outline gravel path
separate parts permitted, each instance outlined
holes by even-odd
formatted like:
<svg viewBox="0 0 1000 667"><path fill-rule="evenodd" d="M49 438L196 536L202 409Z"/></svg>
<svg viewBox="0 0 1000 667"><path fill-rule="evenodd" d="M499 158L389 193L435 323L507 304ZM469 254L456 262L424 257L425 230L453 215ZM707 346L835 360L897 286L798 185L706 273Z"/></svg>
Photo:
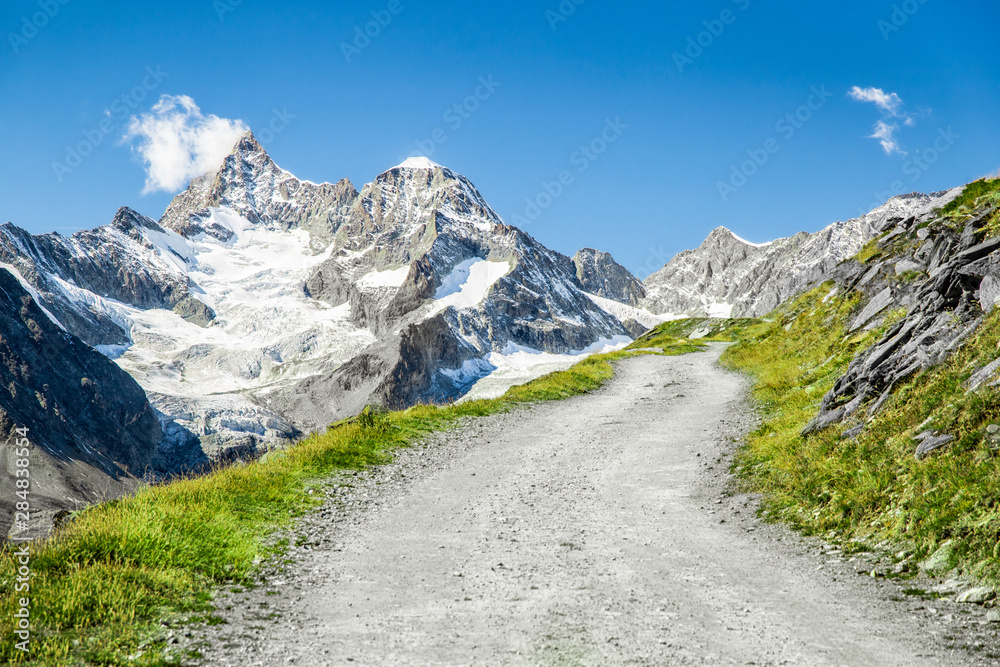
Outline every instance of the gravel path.
<svg viewBox="0 0 1000 667"><path fill-rule="evenodd" d="M708 352L677 357L651 356L619 362L615 379L596 393L476 420L400 454L396 462L373 471L331 480L324 509L306 518L292 535L298 544L282 562L266 564L261 586L249 591L226 591L217 600L225 624L197 629L194 643L209 665L827 665L936 665L995 664L975 644L996 645L996 632L965 605L902 596L897 584L857 575L871 570L873 562L839 556L831 547L756 520L754 497L731 493L728 458L755 418L745 403L745 380L716 366L722 345Z"/></svg>

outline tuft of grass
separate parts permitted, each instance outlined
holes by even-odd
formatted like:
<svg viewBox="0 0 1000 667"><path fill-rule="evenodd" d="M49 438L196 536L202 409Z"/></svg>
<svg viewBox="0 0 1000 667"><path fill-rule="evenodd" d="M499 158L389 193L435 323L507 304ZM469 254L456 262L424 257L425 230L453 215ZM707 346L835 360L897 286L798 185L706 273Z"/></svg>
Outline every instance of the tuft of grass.
<svg viewBox="0 0 1000 667"><path fill-rule="evenodd" d="M1000 391L991 388L967 395L965 387L970 374L996 358L1000 337L1000 312L994 311L975 335L944 364L902 382L881 412L868 422L862 434L854 439L841 439L843 431L861 422L843 424L803 438L799 432L815 415L821 398L840 377L855 354L871 343L898 315L883 324L880 331L851 336L845 330L858 297L819 302L823 289L806 294L778 315L778 322L763 326L723 355L724 364L749 372L756 380L755 393L767 421L751 435L736 459L735 470L746 487L764 493L764 516L785 521L806 532L835 540L889 549L922 560L949 542L951 566L969 575L1000 582L1000 446L987 437L987 426L1000 422ZM929 428L957 436L947 449L918 462L913 435ZM790 331L781 324L795 321Z"/></svg>
<svg viewBox="0 0 1000 667"><path fill-rule="evenodd" d="M207 475L142 489L136 495L84 510L49 539L31 545L32 652L27 655L15 649L13 617L20 595L12 592L18 564L10 550L0 554L0 662L43 665L153 665L178 664L181 657L169 655L161 620L177 614L211 623L211 590L222 583L248 584L259 560L282 550L282 545L266 547L268 536L321 502L310 490L338 471L359 469L388 462L394 451L433 431L454 427L463 419L505 411L525 402L561 399L595 390L613 376L613 360L643 354L634 350L591 356L568 369L510 389L503 397L444 406L420 405L401 412L385 412L369 406L359 416L333 424L326 432L308 437L290 448L249 464L219 469ZM692 346L678 345L664 351L672 355L693 350Z"/></svg>
<svg viewBox="0 0 1000 667"><path fill-rule="evenodd" d="M682 353L704 349L707 342L735 342L750 327L756 324L757 320L750 318L723 319L719 318L689 318L666 322L646 332L626 349L638 349L659 347L666 351L674 349ZM702 336L694 341L689 338L697 333Z"/></svg>
<svg viewBox="0 0 1000 667"><path fill-rule="evenodd" d="M860 264L866 264L872 260L882 255L882 249L878 239L874 239L868 242L858 253L855 258Z"/></svg>
<svg viewBox="0 0 1000 667"><path fill-rule="evenodd" d="M944 216L952 217L961 216L970 216L982 207L984 198L991 197L995 198L1000 191L1000 178L984 178L967 185L965 189L961 195L941 209L940 213Z"/></svg>

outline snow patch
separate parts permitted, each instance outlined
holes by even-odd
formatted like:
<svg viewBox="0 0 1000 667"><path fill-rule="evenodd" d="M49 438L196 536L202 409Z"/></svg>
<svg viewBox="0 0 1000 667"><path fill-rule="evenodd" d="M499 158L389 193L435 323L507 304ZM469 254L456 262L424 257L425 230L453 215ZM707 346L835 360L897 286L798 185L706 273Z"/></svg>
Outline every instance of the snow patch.
<svg viewBox="0 0 1000 667"><path fill-rule="evenodd" d="M671 315L660 315L654 314L647 310L634 307L589 293L583 292L586 296L605 312L615 317L621 322L631 319L650 329L664 322L681 318Z"/></svg>
<svg viewBox="0 0 1000 667"><path fill-rule="evenodd" d="M409 264L397 269L382 271L374 271L367 274L357 281L357 285L362 288L378 288L383 287L387 288L392 287L397 288L403 285L409 273L410 268Z"/></svg>
<svg viewBox="0 0 1000 667"><path fill-rule="evenodd" d="M717 318L728 319L732 317L732 313L734 306L727 303L713 303L706 306L708 317L713 318Z"/></svg>
<svg viewBox="0 0 1000 667"><path fill-rule="evenodd" d="M470 308L479 304L487 295L491 287L511 270L509 262L495 262L475 257L458 264L443 281L435 295L435 301L429 316L437 313L449 307L460 309Z"/></svg>
<svg viewBox="0 0 1000 667"><path fill-rule="evenodd" d="M29 293L39 308L50 320L64 331L67 330L58 319L44 306L39 294L33 286L25 280L19 270L14 266L6 263L0 262L0 269L5 269L11 273L19 282L24 290Z"/></svg>
<svg viewBox="0 0 1000 667"><path fill-rule="evenodd" d="M413 169L430 169L443 168L442 166L432 161L426 157L419 156L409 158L394 168Z"/></svg>
<svg viewBox="0 0 1000 667"><path fill-rule="evenodd" d="M773 240L768 242L762 243L757 243L751 242L739 236L727 228L723 227L733 238L742 243L749 246L759 248L767 247L771 245L776 242Z"/></svg>
<svg viewBox="0 0 1000 667"><path fill-rule="evenodd" d="M511 387L525 383L552 372L565 370L593 354L606 353L619 350L631 343L632 339L626 336L617 336L610 339L605 338L599 340L585 349L564 354L554 354L510 343L501 351L492 353L484 359L496 369L487 376L479 380L459 402L463 402L471 400L496 398L503 395Z"/></svg>
<svg viewBox="0 0 1000 667"><path fill-rule="evenodd" d="M465 361L462 366L456 369L440 369L440 373L448 378L455 384L459 386L466 384L470 384L492 373L497 368L486 358L479 358Z"/></svg>

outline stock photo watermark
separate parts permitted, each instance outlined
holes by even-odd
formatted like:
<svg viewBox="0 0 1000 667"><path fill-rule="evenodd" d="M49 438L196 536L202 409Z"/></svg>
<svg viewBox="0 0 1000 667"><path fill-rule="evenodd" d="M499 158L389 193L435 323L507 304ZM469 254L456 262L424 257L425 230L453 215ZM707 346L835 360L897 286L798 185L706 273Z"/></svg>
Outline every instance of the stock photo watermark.
<svg viewBox="0 0 1000 667"><path fill-rule="evenodd" d="M371 45L374 39L378 38L386 28L390 26L396 16L400 15L404 9L401 0L390 0L384 9L371 11L372 20L355 27L352 42L341 42L340 47L348 65L367 48Z"/></svg>
<svg viewBox="0 0 1000 667"><path fill-rule="evenodd" d="M761 147L748 149L746 153L749 158L737 165L732 165L729 179L725 181L719 180L716 185L723 202L727 202L732 195L736 193L769 162L772 157L780 151L783 141L787 142L813 118L816 112L822 109L833 95L824 85L811 87L811 94L805 103L792 112L786 114L775 123L774 128L782 140L775 137L768 138Z"/></svg>
<svg viewBox="0 0 1000 667"><path fill-rule="evenodd" d="M556 10L549 9L545 12L545 16L549 23L553 31L556 31L561 23L568 21L570 17L574 15L578 8L586 2L586 0L562 0Z"/></svg>
<svg viewBox="0 0 1000 667"><path fill-rule="evenodd" d="M658 248L648 247L649 253L643 266L638 273L633 273L638 279L644 280L664 267L673 256L666 251L661 244Z"/></svg>
<svg viewBox="0 0 1000 667"><path fill-rule="evenodd" d="M902 3L892 5L892 12L888 20L881 19L876 23L885 41L889 41L890 37L895 33L902 29L909 21L929 0L906 0Z"/></svg>
<svg viewBox="0 0 1000 667"><path fill-rule="evenodd" d="M566 169L559 172L554 180L550 181L543 180L540 184L540 191L533 197L526 198L523 213L513 215L511 223L522 228L538 220L544 211L552 206L577 179L572 170ZM575 168L577 173L584 173L607 151L610 146L618 140L629 126L617 117L613 120L606 118L604 127L597 136L588 143L579 147L570 157L569 162Z"/></svg>
<svg viewBox="0 0 1000 667"><path fill-rule="evenodd" d="M54 175L60 183L103 143L106 138L115 131L148 96L152 92L157 89L169 73L163 71L159 65L155 67L146 67L146 74L138 85L114 100L104 112L105 117L95 126L82 131L83 139L75 144L67 145L62 162L54 161L51 165Z"/></svg>
<svg viewBox="0 0 1000 667"><path fill-rule="evenodd" d="M220 21L225 21L225 15L234 11L243 3L243 0L213 0L213 6Z"/></svg>
<svg viewBox="0 0 1000 667"><path fill-rule="evenodd" d="M71 0L40 0L37 4L40 11L22 17L19 33L8 32L8 40L15 55L19 54L22 48L38 35L60 12L62 7L69 4Z"/></svg>
<svg viewBox="0 0 1000 667"><path fill-rule="evenodd" d="M30 599L31 581L31 558L29 544L31 538L28 535L31 511L30 452L29 428L15 428L15 433L19 436L15 441L13 478L14 508L15 509L11 541L19 545L13 553L18 567L14 583L15 602L12 620L14 629L14 634L20 641L15 643L15 648L25 653L29 653L31 637L31 603Z"/></svg>
<svg viewBox="0 0 1000 667"><path fill-rule="evenodd" d="M886 203L892 197L902 195L914 191L914 185L961 139L961 135L957 133L950 127L938 129L938 135L932 145L922 150L918 150L903 163L901 170L903 175L909 177L905 180L901 178L892 182L887 191L874 191L873 200L867 209L858 209L860 217Z"/></svg>
<svg viewBox="0 0 1000 667"><path fill-rule="evenodd" d="M452 132L458 131L473 114L480 109L481 105L492 97L496 90L502 86L502 82L495 81L491 74L485 77L479 77L478 84L472 94L448 108L442 115L442 120ZM432 131L429 137L415 141L417 154L428 158L432 157L439 147L448 141L451 136L444 127L439 127Z"/></svg>
<svg viewBox="0 0 1000 667"><path fill-rule="evenodd" d="M688 37L686 48L681 52L675 51L672 56L679 73L683 73L685 68L692 64L706 52L723 34L727 27L735 23L738 17L737 13L727 8L721 12L717 18L703 21L704 30ZM750 6L752 0L732 0L733 4L741 11L746 11Z"/></svg>
<svg viewBox="0 0 1000 667"><path fill-rule="evenodd" d="M285 130L297 116L289 112L286 107L280 110L276 108L272 109L272 115L267 125L258 131L255 131L254 135L262 145L268 145L279 134Z"/></svg>

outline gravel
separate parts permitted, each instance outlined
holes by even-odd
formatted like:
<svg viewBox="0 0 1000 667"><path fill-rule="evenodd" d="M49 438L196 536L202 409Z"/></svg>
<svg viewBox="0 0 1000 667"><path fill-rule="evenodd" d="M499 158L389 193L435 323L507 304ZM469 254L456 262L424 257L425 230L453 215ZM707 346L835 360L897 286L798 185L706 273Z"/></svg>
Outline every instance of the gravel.
<svg viewBox="0 0 1000 667"><path fill-rule="evenodd" d="M715 365L723 345L712 345L709 352L676 357L650 356L618 362L616 378L596 393L474 420L400 453L392 464L327 480L325 504L287 534L293 545L284 556L262 564L260 582L250 589L228 588L217 592L217 613L226 623L198 627L178 651L198 650L205 656L192 665L258 665L963 665L998 664L997 623L988 623L983 608L926 595L904 594L899 584L881 577L893 562L874 554L845 555L836 547L757 520L758 498L735 490L730 470L732 453L757 420L746 401L746 380ZM934 584L910 581L907 588Z"/></svg>

